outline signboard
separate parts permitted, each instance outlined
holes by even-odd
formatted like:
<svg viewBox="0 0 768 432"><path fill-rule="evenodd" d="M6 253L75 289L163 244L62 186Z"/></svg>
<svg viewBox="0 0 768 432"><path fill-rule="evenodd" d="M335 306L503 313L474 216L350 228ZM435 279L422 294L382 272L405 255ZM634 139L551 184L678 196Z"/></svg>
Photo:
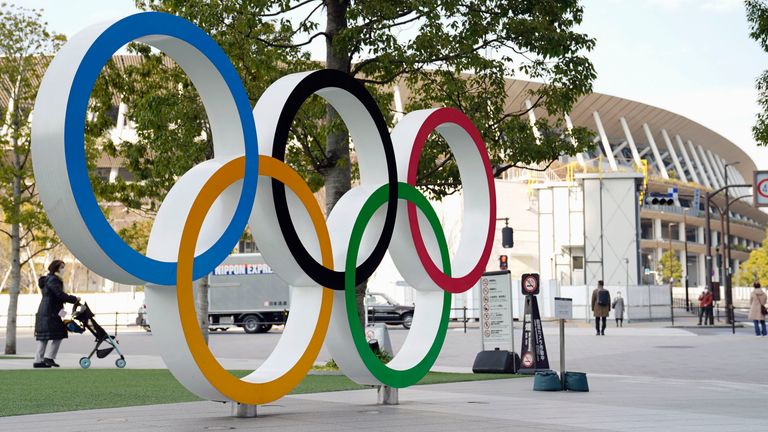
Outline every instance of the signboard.
<svg viewBox="0 0 768 432"><path fill-rule="evenodd" d="M753 196L753 202L756 207L768 207L768 171L754 171Z"/></svg>
<svg viewBox="0 0 768 432"><path fill-rule="evenodd" d="M521 367L517 372L523 374L532 374L540 370L549 370L549 365L541 320L536 296L532 295L526 296L522 336L521 357Z"/></svg>
<svg viewBox="0 0 768 432"><path fill-rule="evenodd" d="M572 299L570 298L555 297L554 300L555 312L554 314L557 319L571 320L573 318L573 314Z"/></svg>
<svg viewBox="0 0 768 432"><path fill-rule="evenodd" d="M535 295L539 293L539 275L536 273L529 274L522 274L521 285L522 291L524 295Z"/></svg>
<svg viewBox="0 0 768 432"><path fill-rule="evenodd" d="M514 341L513 336L513 307L510 271L486 272L481 278L476 286L480 293L481 303L480 316L481 320L482 350L490 350L498 349L513 352Z"/></svg>

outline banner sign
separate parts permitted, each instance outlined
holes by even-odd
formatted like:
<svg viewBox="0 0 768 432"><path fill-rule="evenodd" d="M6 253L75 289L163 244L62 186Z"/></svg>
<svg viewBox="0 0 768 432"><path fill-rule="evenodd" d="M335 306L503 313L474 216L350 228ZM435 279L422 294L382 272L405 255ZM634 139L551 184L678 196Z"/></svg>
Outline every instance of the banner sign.
<svg viewBox="0 0 768 432"><path fill-rule="evenodd" d="M521 358L521 366L518 373L531 374L541 370L549 370L549 365L541 320L536 296L530 295L526 297L522 337Z"/></svg>
<svg viewBox="0 0 768 432"><path fill-rule="evenodd" d="M271 274L273 272L270 266L266 264L224 264L216 267L213 272L214 276L251 275L260 274Z"/></svg>
<svg viewBox="0 0 768 432"><path fill-rule="evenodd" d="M509 271L486 272L478 283L477 288L480 292L481 300L481 320L482 350L487 351L498 349L514 352L513 304L511 282L511 276Z"/></svg>

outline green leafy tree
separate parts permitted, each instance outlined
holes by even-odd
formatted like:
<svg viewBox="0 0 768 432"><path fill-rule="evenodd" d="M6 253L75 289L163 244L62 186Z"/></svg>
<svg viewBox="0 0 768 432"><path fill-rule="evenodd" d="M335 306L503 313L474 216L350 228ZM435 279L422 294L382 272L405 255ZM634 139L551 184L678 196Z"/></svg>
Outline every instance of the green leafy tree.
<svg viewBox="0 0 768 432"><path fill-rule="evenodd" d="M0 129L0 146L2 153L0 160L0 205L8 230L4 226L0 231L10 238L10 264L9 289L10 298L7 316L5 354L16 354L16 332L18 297L21 289L22 267L30 263L33 257L52 248L58 243L37 197L30 159L30 116L39 83L50 57L45 55L57 50L64 38L48 31L39 10L18 8L4 3L0 6L0 90L8 98L1 108Z"/></svg>
<svg viewBox="0 0 768 432"><path fill-rule="evenodd" d="M748 260L740 264L739 268L735 276L736 284L742 286L749 286L758 281L763 286L768 286L768 238L763 241L760 248L755 249L751 251Z"/></svg>
<svg viewBox="0 0 768 432"><path fill-rule="evenodd" d="M757 41L763 50L768 52L768 4L763 0L745 0L745 6L750 29L750 37ZM762 110L761 112L757 113L756 122L752 129L754 139L757 141L758 145L768 146L768 70L766 70L756 79L756 88L758 92L758 103Z"/></svg>
<svg viewBox="0 0 768 432"><path fill-rule="evenodd" d="M670 279L677 281L681 281L682 277L682 265L676 252L668 251L663 254L661 259L659 262L657 270L658 271L663 283L669 283Z"/></svg>
<svg viewBox="0 0 768 432"><path fill-rule="evenodd" d="M496 177L514 166L540 169L563 154L574 154L592 147L590 132L579 127L568 133L562 119L579 97L591 91L595 70L585 54L593 48L595 41L574 29L582 20L583 9L576 0L489 0L481 2L462 0L352 1L346 0L247 0L232 2L196 0L136 0L139 8L173 13L189 19L209 33L222 46L238 69L253 104L269 83L288 72L323 67L309 62L305 47L317 39L326 41L325 67L346 73L362 81L374 95L390 123L393 118L392 87L406 83L409 90L407 110L436 106L454 106L465 112L477 125L488 147ZM186 76L160 56L138 47L146 61L125 71L118 91L126 100L140 140L104 148L123 159L138 181L107 186L105 193L133 206L146 205L164 195L178 176L211 154L209 126L198 98ZM305 103L293 127L286 160L303 175L314 190L324 187L327 213L350 188L357 172L347 131L336 112L316 98ZM426 148L419 170L418 182L431 196L439 198L457 191L460 181L456 163L444 142L435 138ZM544 83L529 92L533 107L547 111L537 122L540 138L535 137L526 116L529 109L507 106L508 78L521 74ZM358 292L359 307L362 311L362 292Z"/></svg>
<svg viewBox="0 0 768 432"><path fill-rule="evenodd" d="M388 95L392 86L405 81L410 92L407 110L443 105L461 108L478 126L488 146L496 177L512 167L537 168L536 164L550 162L563 154L573 154L592 147L591 134L582 127L566 134L563 118L579 97L590 92L595 75L593 66L584 54L593 48L594 40L574 29L582 20L583 10L578 1L502 0L473 1L459 0L360 1L332 0L209 2L201 0L139 0L138 7L174 13L189 19L211 33L231 56L230 48L293 50L290 57L317 38L324 38L326 47L325 67L345 72L365 83L381 102L385 111L391 110ZM313 111L310 115L322 115L324 119L313 128L295 128L305 130L289 158L305 176L320 181L313 184L325 186L326 211L330 211L341 196L350 189L354 174L347 131L339 126L338 114L329 106L322 112ZM437 198L456 191L460 180L456 164L444 143L436 141L422 158L419 182ZM528 110L507 106L508 78L521 74L545 84L529 92L534 108L543 107L549 115L538 120L541 139L535 138L526 116ZM235 54L236 66L245 77L256 66L240 64ZM269 59L255 57L258 66L269 64ZM252 31L264 28L275 29L271 32Z"/></svg>

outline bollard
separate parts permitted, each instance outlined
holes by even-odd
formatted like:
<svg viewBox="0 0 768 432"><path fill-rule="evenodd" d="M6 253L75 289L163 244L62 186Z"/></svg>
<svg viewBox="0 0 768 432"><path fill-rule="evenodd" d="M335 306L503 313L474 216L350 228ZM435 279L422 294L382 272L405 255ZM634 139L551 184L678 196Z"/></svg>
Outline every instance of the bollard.
<svg viewBox="0 0 768 432"><path fill-rule="evenodd" d="M229 402L231 409L231 416L239 418L253 418L257 417L257 405L242 404L238 402Z"/></svg>
<svg viewBox="0 0 768 432"><path fill-rule="evenodd" d="M464 333L466 334L467 332L467 308L465 305L463 308Z"/></svg>
<svg viewBox="0 0 768 432"><path fill-rule="evenodd" d="M399 396L398 389L387 386L378 386L378 405L399 405Z"/></svg>

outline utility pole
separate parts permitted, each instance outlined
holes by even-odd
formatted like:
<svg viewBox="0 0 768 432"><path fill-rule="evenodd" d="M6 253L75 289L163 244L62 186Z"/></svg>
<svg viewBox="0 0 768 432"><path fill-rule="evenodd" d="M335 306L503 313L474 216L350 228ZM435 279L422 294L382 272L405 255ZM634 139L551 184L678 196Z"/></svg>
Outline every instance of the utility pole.
<svg viewBox="0 0 768 432"><path fill-rule="evenodd" d="M729 209L730 205L729 194L729 187L728 167L739 164L739 161L726 163L724 167L725 193L725 209L724 213L725 221L725 232L723 245L724 249L723 253L724 261L724 272L723 276L725 284L725 291L728 322L735 326L735 318L732 294L731 279L731 252L730 225L730 218Z"/></svg>
<svg viewBox="0 0 768 432"><path fill-rule="evenodd" d="M684 222L683 221L684 230L683 234L684 240L684 255L683 268L685 277L684 281L685 293L685 303L686 311L690 313L689 286L689 279L687 262L688 254L688 247L687 232L688 228L687 223L687 208L684 208L683 212Z"/></svg>

